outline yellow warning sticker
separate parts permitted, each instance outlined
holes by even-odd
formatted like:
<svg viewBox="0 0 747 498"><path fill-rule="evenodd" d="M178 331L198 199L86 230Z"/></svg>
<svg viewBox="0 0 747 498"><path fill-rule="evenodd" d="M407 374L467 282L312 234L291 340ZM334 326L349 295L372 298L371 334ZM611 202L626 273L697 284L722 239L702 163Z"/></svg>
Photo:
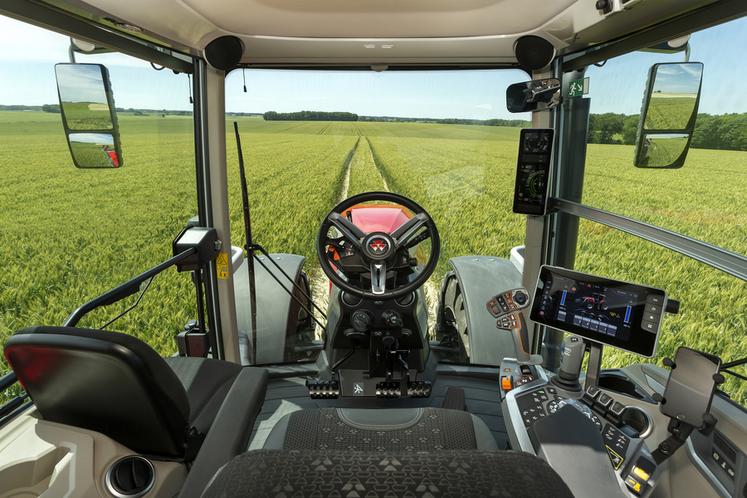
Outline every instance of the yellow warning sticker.
<svg viewBox="0 0 747 498"><path fill-rule="evenodd" d="M216 261L217 277L220 279L229 279L229 254L225 251L221 251L218 255Z"/></svg>

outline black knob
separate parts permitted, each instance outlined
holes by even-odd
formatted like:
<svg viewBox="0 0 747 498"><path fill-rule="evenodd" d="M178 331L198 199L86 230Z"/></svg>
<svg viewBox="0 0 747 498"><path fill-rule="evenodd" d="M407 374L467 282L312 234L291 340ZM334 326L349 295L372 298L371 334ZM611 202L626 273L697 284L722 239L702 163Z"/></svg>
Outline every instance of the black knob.
<svg viewBox="0 0 747 498"><path fill-rule="evenodd" d="M357 332L366 332L370 329L371 323L371 317L369 313L365 311L361 310L356 310L352 315L351 320L353 329Z"/></svg>
<svg viewBox="0 0 747 498"><path fill-rule="evenodd" d="M391 336L384 336L382 339L382 344L385 348L389 350L393 350L397 349L397 341L395 337Z"/></svg>
<svg viewBox="0 0 747 498"><path fill-rule="evenodd" d="M609 0L597 0L595 5L597 10L607 10L609 7Z"/></svg>
<svg viewBox="0 0 747 498"><path fill-rule="evenodd" d="M519 291L514 294L513 299L514 301L517 305L522 306L528 301L528 295L523 292Z"/></svg>
<svg viewBox="0 0 747 498"><path fill-rule="evenodd" d="M382 313L382 319L388 327L397 328L402 327L403 323L399 313L393 310L387 310Z"/></svg>

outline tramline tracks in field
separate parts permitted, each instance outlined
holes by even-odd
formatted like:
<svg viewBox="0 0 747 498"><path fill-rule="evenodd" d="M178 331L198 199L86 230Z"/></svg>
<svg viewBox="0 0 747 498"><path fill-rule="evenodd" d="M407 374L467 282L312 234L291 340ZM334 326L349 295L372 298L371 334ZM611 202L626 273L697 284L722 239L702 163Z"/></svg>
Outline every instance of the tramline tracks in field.
<svg viewBox="0 0 747 498"><path fill-rule="evenodd" d="M313 271L310 272L310 284L313 302L323 310L327 310L329 303L329 281L325 274L324 274L315 263ZM348 194L350 180L351 166L359 148L360 141L359 137L347 155L345 159L337 200L338 203L347 198ZM322 337L322 329L316 324L315 333L318 339Z"/></svg>

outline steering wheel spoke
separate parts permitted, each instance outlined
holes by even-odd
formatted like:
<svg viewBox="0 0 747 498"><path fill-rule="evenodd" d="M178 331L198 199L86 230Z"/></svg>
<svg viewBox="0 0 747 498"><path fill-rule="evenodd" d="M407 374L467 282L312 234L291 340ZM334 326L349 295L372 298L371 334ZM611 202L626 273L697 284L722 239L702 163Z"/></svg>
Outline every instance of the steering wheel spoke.
<svg viewBox="0 0 747 498"><path fill-rule="evenodd" d="M360 229L345 217L335 211L329 214L328 219L333 226L339 231L342 236L360 250L362 241L366 234Z"/></svg>
<svg viewBox="0 0 747 498"><path fill-rule="evenodd" d="M405 247L409 247L408 244L415 236L419 232L421 228L425 226L429 219L428 215L424 213L418 213L390 234L395 241L396 248Z"/></svg>
<svg viewBox="0 0 747 498"><path fill-rule="evenodd" d="M371 292L375 295L382 295L386 293L387 267L384 261L371 262L370 270L371 278Z"/></svg>
<svg viewBox="0 0 747 498"><path fill-rule="evenodd" d="M363 273L369 271L369 268L358 253L354 253L352 254L340 257L338 261L333 262L340 267L344 272L353 273Z"/></svg>

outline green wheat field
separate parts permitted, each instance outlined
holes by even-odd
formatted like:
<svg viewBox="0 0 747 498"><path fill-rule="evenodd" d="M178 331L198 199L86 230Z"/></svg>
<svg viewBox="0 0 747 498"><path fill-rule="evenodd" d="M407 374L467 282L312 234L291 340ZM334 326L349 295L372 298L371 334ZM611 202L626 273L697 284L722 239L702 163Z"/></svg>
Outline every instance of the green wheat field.
<svg viewBox="0 0 747 498"><path fill-rule="evenodd" d="M0 253L3 267L0 279L0 342L19 329L38 324L59 325L80 304L172 255L170 242L196 210L192 124L189 116L140 116L119 114L125 167L114 170L81 170L73 167L57 113L0 111ZM511 247L523 244L525 218L511 213L518 128L412 123L332 122L265 122L260 118L239 117L247 163L255 240L271 251L299 253L307 257L306 271L318 274L313 242L322 217L340 198L349 161L348 195L386 187L414 199L433 215L442 236L442 255L434 283L448 270L448 258L472 253L507 257ZM681 170L645 170L632 167L633 146L588 145L583 202L662 226L745 255L747 248L747 152L692 150ZM576 269L662 288L682 303L680 314L665 316L656 363L683 344L718 354L726 361L747 355L747 283L635 237L589 222L581 221ZM111 328L140 337L164 355L175 353L175 336L195 314L194 295L189 276L171 270L157 277L139 307L120 320ZM230 132L227 147L233 245L244 245L235 145ZM133 302L129 300L88 315L79 325L97 328ZM617 366L641 359L607 347L605 366ZM747 400L747 387L730 378L724 389L743 403Z"/></svg>

